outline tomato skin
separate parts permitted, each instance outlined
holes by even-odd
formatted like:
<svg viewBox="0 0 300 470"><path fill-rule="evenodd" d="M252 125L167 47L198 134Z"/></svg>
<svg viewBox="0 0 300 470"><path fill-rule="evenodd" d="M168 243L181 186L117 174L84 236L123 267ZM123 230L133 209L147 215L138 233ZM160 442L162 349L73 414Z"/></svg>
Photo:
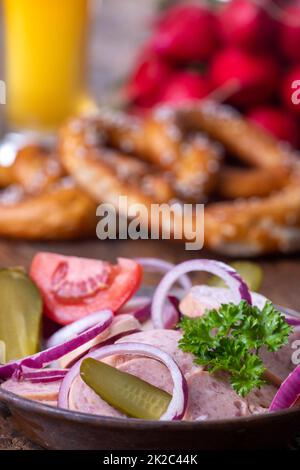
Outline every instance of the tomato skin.
<svg viewBox="0 0 300 470"><path fill-rule="evenodd" d="M61 325L66 325L94 312L108 309L117 312L120 308L134 293L138 288L140 284L142 276L142 268L138 263L132 260L124 258L118 258L118 264L112 266L112 278L108 287L94 294L83 299L79 303L78 299L72 299L68 302L60 300L55 294L53 290L52 279L53 274L59 263L63 261L69 262L70 270L72 270L72 260L79 258L65 256L58 254L42 252L36 254L32 262L30 270L30 276L40 290L44 303L44 311L45 315L55 322ZM89 263L97 264L97 260L81 258L83 264L86 264L87 274ZM99 264L103 264L102 260Z"/></svg>

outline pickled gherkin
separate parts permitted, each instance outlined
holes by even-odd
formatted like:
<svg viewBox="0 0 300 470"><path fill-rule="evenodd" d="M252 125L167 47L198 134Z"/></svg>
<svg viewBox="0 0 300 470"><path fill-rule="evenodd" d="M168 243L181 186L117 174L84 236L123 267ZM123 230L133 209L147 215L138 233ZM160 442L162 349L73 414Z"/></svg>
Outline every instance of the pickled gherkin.
<svg viewBox="0 0 300 470"><path fill-rule="evenodd" d="M0 269L0 339L5 345L5 357L6 361L21 358L25 356L33 354L39 350L40 341L42 310L42 300L39 291L35 285L21 268L11 268L7 269Z"/></svg>
<svg viewBox="0 0 300 470"><path fill-rule="evenodd" d="M110 405L130 417L144 419L158 420L167 409L172 398L170 394L133 375L124 372L92 358L87 358L82 361L80 371L80 375L83 381L90 387L105 401Z"/></svg>

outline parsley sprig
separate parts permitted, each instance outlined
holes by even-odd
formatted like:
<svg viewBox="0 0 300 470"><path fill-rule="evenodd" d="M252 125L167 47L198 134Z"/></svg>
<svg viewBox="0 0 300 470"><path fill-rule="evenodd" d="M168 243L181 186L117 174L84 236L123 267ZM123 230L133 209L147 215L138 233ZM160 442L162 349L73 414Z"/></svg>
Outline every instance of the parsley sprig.
<svg viewBox="0 0 300 470"><path fill-rule="evenodd" d="M285 344L292 329L286 322L284 317L274 306L270 301L266 302L262 310L255 306L251 306L246 301L242 301L237 305L231 303L222 305L218 310L214 309L206 312L204 316L192 318L183 316L179 326L183 331L183 336L179 342L179 346L183 351L191 353L195 356L195 362L206 367L209 372L225 371L229 373L230 382L234 390L241 396L245 396L254 388L259 387L265 383L263 376L265 369L264 365L259 355L260 348L264 346L269 351L276 351Z"/></svg>

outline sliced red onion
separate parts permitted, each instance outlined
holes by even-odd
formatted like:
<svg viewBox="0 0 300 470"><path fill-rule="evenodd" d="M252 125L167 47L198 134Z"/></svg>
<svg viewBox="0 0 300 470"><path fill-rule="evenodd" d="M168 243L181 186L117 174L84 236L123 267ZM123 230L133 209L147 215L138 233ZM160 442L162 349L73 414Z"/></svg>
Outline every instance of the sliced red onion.
<svg viewBox="0 0 300 470"><path fill-rule="evenodd" d="M90 350L94 348L99 347L105 344L110 344L115 341L121 335L127 335L134 331L140 331L141 326L139 322L136 318L129 314L122 314L114 316L109 328L105 332L105 336L102 334L94 338L90 341L85 343L80 347L76 349L65 355L57 361L60 368L69 368L73 364L77 362L80 358L87 354Z"/></svg>
<svg viewBox="0 0 300 470"><path fill-rule="evenodd" d="M151 303L152 301L150 297L144 297L135 297L128 301L117 313L120 314L130 314L134 316L140 323L144 323L146 321L150 318L151 310Z"/></svg>
<svg viewBox="0 0 300 470"><path fill-rule="evenodd" d="M291 309L282 307L281 306L277 306L277 307L285 316L286 321L289 325L294 326L300 326L300 320L299 313Z"/></svg>
<svg viewBox="0 0 300 470"><path fill-rule="evenodd" d="M86 316L66 326L61 328L57 331L49 338L45 347L50 348L56 346L63 343L72 338L85 331L98 323L102 320L102 312L97 312Z"/></svg>
<svg viewBox="0 0 300 470"><path fill-rule="evenodd" d="M20 366L20 368L15 370L12 376L12 378L18 381L28 381L32 383L45 383L54 382L60 380L64 378L68 371L67 369L48 369L34 370L25 366Z"/></svg>
<svg viewBox="0 0 300 470"><path fill-rule="evenodd" d="M151 307L152 299L149 297L137 297L130 300L117 314L125 314L127 313L133 315L140 323L144 323L150 318L151 314ZM175 327L180 319L179 302L178 297L171 295L168 298L169 302L166 302L164 309L164 328L171 329Z"/></svg>
<svg viewBox="0 0 300 470"><path fill-rule="evenodd" d="M92 347L88 350L88 354L94 351L99 349L99 347L104 347L104 346L113 344L118 340L125 336L128 336L142 331L138 329L134 329L132 330L125 331L116 335L112 337L109 337L105 340L99 344L96 345ZM66 369L61 369L67 372L70 368L74 366L77 362L87 354L87 351L83 352L85 353L80 354L73 359L66 365Z"/></svg>
<svg viewBox="0 0 300 470"><path fill-rule="evenodd" d="M164 276L155 291L152 302L151 315L154 328L159 329L164 328L163 312L166 299L169 291L172 286L183 274L194 271L202 271L210 273L220 277L228 286L232 291L234 302L238 303L242 300L246 300L250 304L252 304L251 295L247 286L247 285L233 268L224 263L213 260L202 259L183 262L175 267Z"/></svg>
<svg viewBox="0 0 300 470"><path fill-rule="evenodd" d="M121 354L136 354L156 359L164 364L168 369L171 375L173 382L173 395L168 408L165 413L161 416L160 420L180 420L184 415L187 405L188 391L186 381L180 369L174 360L170 355L156 347L145 344L137 343L121 343L100 348L88 354L73 366L63 380L60 387L58 401L58 407L69 409L69 393L74 379L79 375L81 362L86 358L89 357L99 360L109 356Z"/></svg>
<svg viewBox="0 0 300 470"><path fill-rule="evenodd" d="M144 268L146 268L146 272L156 272L164 274L168 272L176 266L174 264L157 258L135 258L135 262L136 261ZM189 278L186 274L182 274L177 280L184 290L189 290L192 286L191 280Z"/></svg>
<svg viewBox="0 0 300 470"><path fill-rule="evenodd" d="M293 406L300 396L300 365L298 365L288 376L283 382L277 392L270 406L269 411L276 411L289 408Z"/></svg>
<svg viewBox="0 0 300 470"><path fill-rule="evenodd" d="M22 366L26 366L30 368L37 369L43 368L43 367L60 358L66 354L78 348L85 343L91 340L107 329L111 324L113 317L113 313L108 310L101 312L102 320L95 325L74 338L71 339L64 343L45 350L43 351L19 360L10 362L0 367L0 379L6 379L11 377L15 370Z"/></svg>
<svg viewBox="0 0 300 470"><path fill-rule="evenodd" d="M164 328L167 329L171 329L175 328L179 321L181 315L179 309L179 301L177 297L173 296L170 295L164 307L163 316Z"/></svg>
<svg viewBox="0 0 300 470"><path fill-rule="evenodd" d="M300 320L293 317L287 316L285 316L285 319L287 323L291 326L300 326Z"/></svg>

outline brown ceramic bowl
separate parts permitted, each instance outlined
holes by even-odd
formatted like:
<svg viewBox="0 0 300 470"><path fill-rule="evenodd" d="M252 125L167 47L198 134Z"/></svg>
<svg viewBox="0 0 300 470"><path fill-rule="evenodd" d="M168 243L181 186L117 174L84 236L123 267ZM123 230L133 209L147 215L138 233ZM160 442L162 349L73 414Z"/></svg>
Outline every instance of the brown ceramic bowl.
<svg viewBox="0 0 300 470"><path fill-rule="evenodd" d="M236 449L283 448L295 444L300 438L300 408L249 417L213 421L191 422L164 422L104 417L63 410L25 399L0 388L0 399L10 413L17 428L27 437L35 443L47 449L116 450L187 450ZM288 314L300 315L289 311Z"/></svg>

